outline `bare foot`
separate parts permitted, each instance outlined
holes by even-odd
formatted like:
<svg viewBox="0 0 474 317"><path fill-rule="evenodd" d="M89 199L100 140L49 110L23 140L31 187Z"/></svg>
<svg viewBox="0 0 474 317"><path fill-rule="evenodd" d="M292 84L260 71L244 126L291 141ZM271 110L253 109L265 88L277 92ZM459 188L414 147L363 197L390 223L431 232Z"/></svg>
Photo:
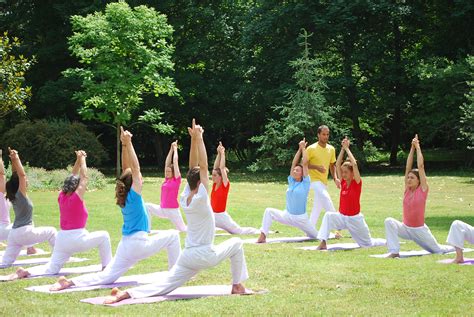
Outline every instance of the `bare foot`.
<svg viewBox="0 0 474 317"><path fill-rule="evenodd" d="M460 264L464 263L464 259L462 256L461 258L457 257L451 262L454 264Z"/></svg>
<svg viewBox="0 0 474 317"><path fill-rule="evenodd" d="M21 267L19 267L16 272L16 274L18 279L27 278L27 277L31 275L30 274L28 271Z"/></svg>
<svg viewBox="0 0 474 317"><path fill-rule="evenodd" d="M73 282L68 280L63 276L61 276L56 283L52 286L51 286L49 290L52 291L59 291L70 287L74 285L74 283Z"/></svg>
<svg viewBox="0 0 474 317"><path fill-rule="evenodd" d="M35 247L28 247L27 250L27 255L32 255L37 253L37 251Z"/></svg>
<svg viewBox="0 0 474 317"><path fill-rule="evenodd" d="M266 235L262 232L261 232L259 237L257 241L257 243L266 243Z"/></svg>
<svg viewBox="0 0 474 317"><path fill-rule="evenodd" d="M343 235L338 231L335 232L335 237L336 239L340 239L343 238Z"/></svg>
<svg viewBox="0 0 474 317"><path fill-rule="evenodd" d="M130 298L130 295L125 291L121 291L117 288L113 288L111 292L111 295L107 297L104 301L104 304L112 304Z"/></svg>
<svg viewBox="0 0 474 317"><path fill-rule="evenodd" d="M399 253L392 253L388 255L387 258L399 258L400 257Z"/></svg>
<svg viewBox="0 0 474 317"><path fill-rule="evenodd" d="M327 250L327 245L325 240L322 240L320 244L317 248L317 250Z"/></svg>
<svg viewBox="0 0 474 317"><path fill-rule="evenodd" d="M234 284L232 285L232 289L231 294L247 294L248 292L244 286L240 283L238 284Z"/></svg>

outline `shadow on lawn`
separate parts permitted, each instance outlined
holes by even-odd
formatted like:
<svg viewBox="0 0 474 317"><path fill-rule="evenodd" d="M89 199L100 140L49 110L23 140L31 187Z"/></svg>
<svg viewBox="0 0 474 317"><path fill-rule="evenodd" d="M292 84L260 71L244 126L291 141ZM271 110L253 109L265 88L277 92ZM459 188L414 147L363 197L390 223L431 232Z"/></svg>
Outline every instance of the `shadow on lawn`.
<svg viewBox="0 0 474 317"><path fill-rule="evenodd" d="M473 225L474 223L474 216L456 216L452 217L452 216L448 217L444 216L439 217L433 216L435 217L428 217L425 219L425 223L431 228L435 228L442 229L448 231L453 221L458 220L462 221L471 225Z"/></svg>

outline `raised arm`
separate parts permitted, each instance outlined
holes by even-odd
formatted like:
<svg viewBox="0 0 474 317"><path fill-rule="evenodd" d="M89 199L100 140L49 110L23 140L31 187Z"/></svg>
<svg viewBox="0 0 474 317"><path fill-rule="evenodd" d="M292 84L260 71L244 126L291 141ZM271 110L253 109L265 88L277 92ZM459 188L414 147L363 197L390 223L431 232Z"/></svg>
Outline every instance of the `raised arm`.
<svg viewBox="0 0 474 317"><path fill-rule="evenodd" d="M341 144L342 146L336 161L336 170L338 177L342 177L342 172L341 168L344 158L345 150L343 144L345 139L344 139Z"/></svg>
<svg viewBox="0 0 474 317"><path fill-rule="evenodd" d="M213 169L216 169L220 167L221 156L220 152L220 148L221 142L220 142L218 147L217 148L216 153L216 157L214 162Z"/></svg>
<svg viewBox="0 0 474 317"><path fill-rule="evenodd" d="M6 189L6 180L4 164L2 154L3 154L1 148L0 150L0 191L1 193L5 193Z"/></svg>
<svg viewBox="0 0 474 317"><path fill-rule="evenodd" d="M219 167L221 172L222 180L224 187L226 187L229 181L228 178L226 166L226 162L225 149L221 142L219 142L219 144L218 151L220 156L220 160Z"/></svg>
<svg viewBox="0 0 474 317"><path fill-rule="evenodd" d="M413 138L412 142L409 154L408 154L405 171L405 187L406 185L408 174L411 170L412 169L414 156L415 149L413 141L414 140Z"/></svg>
<svg viewBox="0 0 474 317"><path fill-rule="evenodd" d="M209 179L208 172L209 174L208 167L207 154L203 138L203 135L204 131L202 127L196 124L195 129L195 136L196 140L195 141L197 148L199 160L200 178L201 183L203 184L206 189L206 191L208 191L208 187Z"/></svg>
<svg viewBox="0 0 474 317"><path fill-rule="evenodd" d="M425 170L424 165L424 160L421 149L418 137L418 135L416 135L414 141L414 146L416 150L417 156L417 166L420 178L420 187L421 185L423 191L426 191L428 188L427 179Z"/></svg>
<svg viewBox="0 0 474 317"><path fill-rule="evenodd" d="M78 157L80 162L80 179L79 184L76 190L76 192L79 196L82 200L86 191L88 181L87 170L86 159L87 155L85 151L78 151L79 153Z"/></svg>
<svg viewBox="0 0 474 317"><path fill-rule="evenodd" d="M299 145L297 152L296 152L294 157L292 163L290 170L290 174L288 175L292 175L292 171L301 160L301 148Z"/></svg>
<svg viewBox="0 0 474 317"><path fill-rule="evenodd" d="M330 172L333 178L337 188L339 188L341 187L339 178L338 177L336 172L336 168L335 163L331 163L329 167Z"/></svg>
<svg viewBox="0 0 474 317"><path fill-rule="evenodd" d="M122 127L121 128L124 142L126 145L125 149L127 153L128 159L132 173L133 182L132 187L136 193L141 194L142 188L142 177L140 169L139 161L133 146L132 141L132 134L128 131L124 131Z"/></svg>
<svg viewBox="0 0 474 317"><path fill-rule="evenodd" d="M173 161L174 177L176 178L181 177L181 175L179 167L178 147L177 141L176 141L172 143L173 155Z"/></svg>
<svg viewBox="0 0 474 317"><path fill-rule="evenodd" d="M74 175L78 175L80 171L81 163L81 157L79 151L75 151L76 156L76 160L72 170L72 174Z"/></svg>
<svg viewBox="0 0 474 317"><path fill-rule="evenodd" d="M19 189L21 193L25 196L26 196L27 192L27 185L26 174L23 167L17 151L13 149L8 148L10 153L10 157L12 164L12 172L16 172L19 178Z"/></svg>
<svg viewBox="0 0 474 317"><path fill-rule="evenodd" d="M357 184L359 184L361 180L360 172L358 168L357 162L355 158L350 149L350 142L346 137L345 139L345 143L343 140L343 147L347 154L350 161L352 165L354 177L354 181L355 180Z"/></svg>
<svg viewBox="0 0 474 317"><path fill-rule="evenodd" d="M164 175L166 175L166 168L171 166L172 162L173 152L173 147L174 146L170 145L170 148L165 161L164 171Z"/></svg>
<svg viewBox="0 0 474 317"><path fill-rule="evenodd" d="M193 117L192 123L192 127L190 129L188 126L188 131L191 137L190 153L189 158L189 169L196 167L199 163L198 152L197 145L195 137L195 129L196 125L195 120Z"/></svg>
<svg viewBox="0 0 474 317"><path fill-rule="evenodd" d="M303 165L303 177L308 176L309 172L308 165L308 161L306 149L307 143L305 140L305 138L303 138L303 140L299 142L299 150L302 154L303 158L302 167Z"/></svg>
<svg viewBox="0 0 474 317"><path fill-rule="evenodd" d="M124 138L125 137L123 128L121 126L121 136L120 136L122 147L121 159L122 161L122 173L127 169L131 167L128 152L127 145Z"/></svg>

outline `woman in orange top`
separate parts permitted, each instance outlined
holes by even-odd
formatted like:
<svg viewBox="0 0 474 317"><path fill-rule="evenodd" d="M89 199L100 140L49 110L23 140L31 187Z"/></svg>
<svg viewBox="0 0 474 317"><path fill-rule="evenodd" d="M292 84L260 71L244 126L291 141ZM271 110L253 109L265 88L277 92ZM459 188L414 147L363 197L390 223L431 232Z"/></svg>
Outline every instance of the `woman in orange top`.
<svg viewBox="0 0 474 317"><path fill-rule="evenodd" d="M392 258L399 257L399 252L400 248L399 237L409 240L412 240L428 252L435 253L443 253L454 249L447 246L439 245L435 238L428 227L425 223L425 207L428 194L428 186L427 179L424 168L424 161L418 137L417 134L412 141L411 148L407 160L405 174L405 190L403 204L403 223L398 221L393 218L386 218L385 225L388 251L391 253L388 257ZM417 163L418 169L412 169L415 150L417 154Z"/></svg>
<svg viewBox="0 0 474 317"><path fill-rule="evenodd" d="M214 214L216 228L220 228L231 234L259 234L260 232L258 229L250 227L240 227L231 217L227 212L226 204L230 187L230 182L228 178L228 171L226 167L225 148L220 141L217 150L217 154L212 173L213 184L211 194L211 204Z"/></svg>

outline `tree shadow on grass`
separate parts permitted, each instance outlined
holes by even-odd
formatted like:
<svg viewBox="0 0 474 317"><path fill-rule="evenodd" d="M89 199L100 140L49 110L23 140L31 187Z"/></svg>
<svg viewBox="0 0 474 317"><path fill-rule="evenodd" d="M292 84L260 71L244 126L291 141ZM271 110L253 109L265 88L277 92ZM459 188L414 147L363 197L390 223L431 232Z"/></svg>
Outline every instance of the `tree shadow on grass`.
<svg viewBox="0 0 474 317"><path fill-rule="evenodd" d="M425 223L431 228L435 228L449 230L450 227L453 221L458 220L462 221L471 225L473 225L474 223L474 216L452 216L448 217L446 216L443 216L439 217L428 217L425 219Z"/></svg>

